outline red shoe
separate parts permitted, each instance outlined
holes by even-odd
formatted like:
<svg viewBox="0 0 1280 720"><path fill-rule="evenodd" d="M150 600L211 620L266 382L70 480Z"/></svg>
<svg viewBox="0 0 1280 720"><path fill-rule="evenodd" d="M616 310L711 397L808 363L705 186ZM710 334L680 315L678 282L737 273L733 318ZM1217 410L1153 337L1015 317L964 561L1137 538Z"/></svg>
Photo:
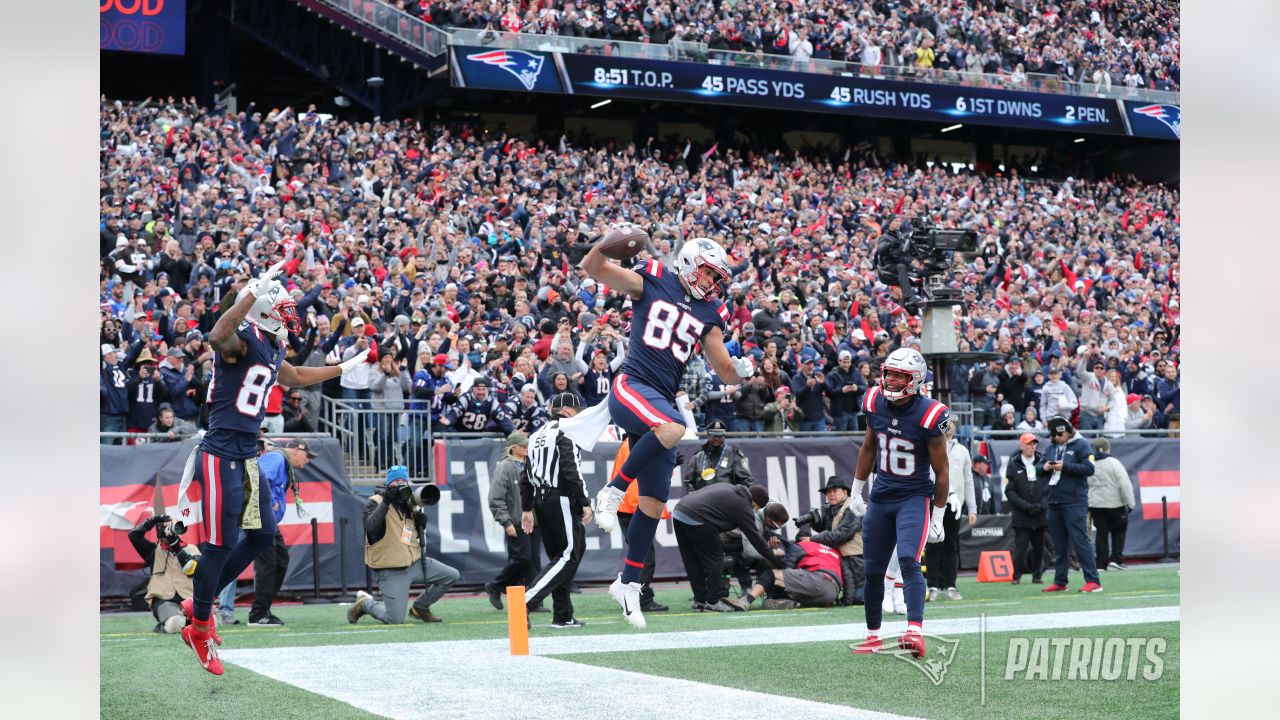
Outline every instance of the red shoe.
<svg viewBox="0 0 1280 720"><path fill-rule="evenodd" d="M182 613L190 625L194 623L193 598L187 598L182 601L179 606ZM222 640L216 630L216 620L214 620L210 628L209 634L216 644L220 646L222 644ZM210 617L211 621L216 615L216 606L211 610Z"/></svg>
<svg viewBox="0 0 1280 720"><path fill-rule="evenodd" d="M1087 593L1100 592L1104 589L1101 585L1095 582L1088 582L1077 592Z"/></svg>
<svg viewBox="0 0 1280 720"><path fill-rule="evenodd" d="M1068 587L1065 585L1059 585L1055 583L1045 588L1041 591L1046 593L1055 592L1060 592L1067 591Z"/></svg>
<svg viewBox="0 0 1280 720"><path fill-rule="evenodd" d="M883 650L883 641L878 637L868 636L861 644L851 644L850 647L853 655L863 655L876 653Z"/></svg>
<svg viewBox="0 0 1280 720"><path fill-rule="evenodd" d="M911 651L916 658L921 658L925 657L926 650L924 638L919 632L913 630L909 630L900 634L898 642L899 648Z"/></svg>
<svg viewBox="0 0 1280 720"><path fill-rule="evenodd" d="M224 672L223 665L218 656L212 634L199 633L194 625L188 625L182 629L181 634L184 641L195 653L202 667L211 674L221 676Z"/></svg>

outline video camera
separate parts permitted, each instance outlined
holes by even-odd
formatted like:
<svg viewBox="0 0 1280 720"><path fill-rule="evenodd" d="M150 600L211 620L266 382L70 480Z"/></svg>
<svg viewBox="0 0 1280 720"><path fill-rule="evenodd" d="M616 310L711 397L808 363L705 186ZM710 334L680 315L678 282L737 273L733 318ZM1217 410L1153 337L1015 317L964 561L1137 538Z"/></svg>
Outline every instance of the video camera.
<svg viewBox="0 0 1280 720"><path fill-rule="evenodd" d="M947 229L911 223L905 223L898 233L898 237L905 241L904 247L913 258L920 261L925 269L917 274L922 278L944 272L951 266L956 252L966 256L977 252L977 236L974 231L965 229Z"/></svg>
<svg viewBox="0 0 1280 720"><path fill-rule="evenodd" d="M192 554L181 537L187 528L181 523L170 523L168 516L162 515L154 518L156 525L157 540L159 545L177 558L186 576L193 576L198 564L198 557Z"/></svg>

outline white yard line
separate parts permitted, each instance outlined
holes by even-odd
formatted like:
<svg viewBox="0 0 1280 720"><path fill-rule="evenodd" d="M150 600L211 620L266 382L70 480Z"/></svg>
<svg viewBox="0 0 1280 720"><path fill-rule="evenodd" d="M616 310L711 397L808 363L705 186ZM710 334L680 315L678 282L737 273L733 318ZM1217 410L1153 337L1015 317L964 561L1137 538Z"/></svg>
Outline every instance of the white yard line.
<svg viewBox="0 0 1280 720"><path fill-rule="evenodd" d="M810 720L856 718L897 720L903 716L615 669L578 664L550 657L583 653L807 643L860 638L866 629L861 623L852 624L586 636L569 630L564 635L531 639L532 657L510 657L506 639L257 649L225 650L220 655L229 663L393 719L506 716L516 712L522 720L599 718L599 708L592 700L605 688L635 687L637 691L625 695L627 717L700 720L707 717L756 717L764 706L774 713ZM1178 621L1181 613L1177 606L986 617L987 632L1010 632ZM928 621L926 632L944 636L978 633L980 617ZM905 629L905 621L886 622L883 633L890 636ZM391 668L407 677L403 683L386 683Z"/></svg>

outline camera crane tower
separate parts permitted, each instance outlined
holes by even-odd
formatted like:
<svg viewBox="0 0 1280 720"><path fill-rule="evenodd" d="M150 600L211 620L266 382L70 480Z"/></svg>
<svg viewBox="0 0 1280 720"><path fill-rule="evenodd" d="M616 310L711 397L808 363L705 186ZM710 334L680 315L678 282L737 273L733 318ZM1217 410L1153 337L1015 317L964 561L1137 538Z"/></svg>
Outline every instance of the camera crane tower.
<svg viewBox="0 0 1280 720"><path fill-rule="evenodd" d="M918 274L923 280L925 293L921 348L934 376L933 398L951 405L950 368L956 364L972 364L1002 357L998 352L960 352L952 308L963 304L961 292L944 284L943 274L950 268L956 253L966 256L977 251L977 237L973 230L926 228L916 228L911 234L910 248L913 256L921 261L924 267Z"/></svg>

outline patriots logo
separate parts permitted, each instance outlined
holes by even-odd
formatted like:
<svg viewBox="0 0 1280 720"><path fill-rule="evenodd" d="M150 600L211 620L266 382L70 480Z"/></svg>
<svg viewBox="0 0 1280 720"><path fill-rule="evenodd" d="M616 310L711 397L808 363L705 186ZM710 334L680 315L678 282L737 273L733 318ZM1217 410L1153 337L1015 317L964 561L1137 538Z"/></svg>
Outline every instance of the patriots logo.
<svg viewBox="0 0 1280 720"><path fill-rule="evenodd" d="M466 59L501 68L516 77L527 90L532 91L543 67L545 57L518 50L495 50L466 56Z"/></svg>
<svg viewBox="0 0 1280 720"><path fill-rule="evenodd" d="M955 659L960 639L950 639L927 633L922 633L923 637L929 640L929 649L925 659L917 659L910 650L895 647L891 648L887 647L881 653L892 655L919 669L930 681L934 686L940 686L944 679L950 664Z"/></svg>
<svg viewBox="0 0 1280 720"><path fill-rule="evenodd" d="M1169 128L1180 141L1181 136L1180 131L1180 108L1177 106L1165 105L1149 105L1134 109L1134 112L1158 120Z"/></svg>

